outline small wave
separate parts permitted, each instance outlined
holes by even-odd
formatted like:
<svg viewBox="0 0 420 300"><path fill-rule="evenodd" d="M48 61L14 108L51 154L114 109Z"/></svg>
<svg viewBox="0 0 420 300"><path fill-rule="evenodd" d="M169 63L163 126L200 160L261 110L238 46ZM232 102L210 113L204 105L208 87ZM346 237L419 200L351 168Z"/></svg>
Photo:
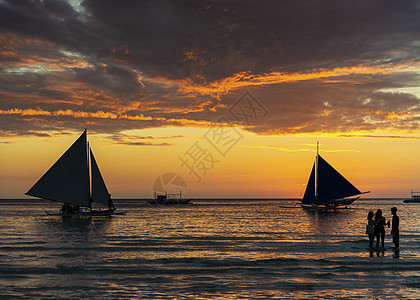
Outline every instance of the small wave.
<svg viewBox="0 0 420 300"><path fill-rule="evenodd" d="M252 261L246 260L233 259L221 260L214 260L199 258L191 258L169 259L165 258L159 260L166 264L181 263L186 263L198 265L213 266L221 266L219 267L228 266L247 266L251 267L260 266L267 266L272 265L270 266L281 265L294 265L299 264L299 259L287 258L266 259L258 260L250 260Z"/></svg>

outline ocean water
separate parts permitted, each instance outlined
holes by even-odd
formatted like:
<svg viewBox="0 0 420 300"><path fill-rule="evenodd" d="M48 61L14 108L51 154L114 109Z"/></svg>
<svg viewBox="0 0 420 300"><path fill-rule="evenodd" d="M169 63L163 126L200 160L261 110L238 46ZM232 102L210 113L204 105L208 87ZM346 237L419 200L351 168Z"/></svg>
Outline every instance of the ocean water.
<svg viewBox="0 0 420 300"><path fill-rule="evenodd" d="M334 212L316 212L278 207L295 205L296 200L196 200L193 204L181 206L152 206L141 200L115 200L116 205L128 214L109 217L66 218L46 216L44 210L58 210L60 205L49 201L27 200L0 200L0 299L74 299L79 298L102 299L338 299L420 299L420 204L404 204L401 199L358 200L351 209ZM384 250L369 251L365 233L367 211L381 208L387 218L391 217L390 210L391 206L397 206L400 219L400 251L394 250L388 228Z"/></svg>

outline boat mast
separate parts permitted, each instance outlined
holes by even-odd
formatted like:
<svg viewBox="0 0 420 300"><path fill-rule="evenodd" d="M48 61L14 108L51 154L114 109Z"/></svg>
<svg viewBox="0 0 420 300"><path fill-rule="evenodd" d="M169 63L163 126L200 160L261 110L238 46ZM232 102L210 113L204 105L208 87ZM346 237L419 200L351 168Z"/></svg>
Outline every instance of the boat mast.
<svg viewBox="0 0 420 300"><path fill-rule="evenodd" d="M89 141L87 141L87 148L86 146L87 151L86 155L87 155L88 168L88 172L89 190L89 196L88 194L89 200L89 207L90 211L92 208L92 204L91 187L91 170L90 155ZM86 127L85 130L86 132Z"/></svg>
<svg viewBox="0 0 420 300"><path fill-rule="evenodd" d="M319 148L319 141L317 141L316 153L315 168L315 202L318 202L318 166Z"/></svg>

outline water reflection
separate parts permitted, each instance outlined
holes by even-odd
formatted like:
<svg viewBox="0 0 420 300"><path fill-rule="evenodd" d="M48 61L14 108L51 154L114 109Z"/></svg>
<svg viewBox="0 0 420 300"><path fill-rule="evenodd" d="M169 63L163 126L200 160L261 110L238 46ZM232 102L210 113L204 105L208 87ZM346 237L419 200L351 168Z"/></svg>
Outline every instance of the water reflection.
<svg viewBox="0 0 420 300"><path fill-rule="evenodd" d="M107 242L105 237L113 223L113 219L108 217L71 217L67 218L57 217L47 218L39 219L36 225L37 235L42 243L46 244L45 248L45 253L50 252L49 261L55 264L61 264L70 263L78 265L84 263L90 254L94 257L99 255L95 252L105 246ZM71 253L71 258L68 258L69 250Z"/></svg>
<svg viewBox="0 0 420 300"><path fill-rule="evenodd" d="M394 258L400 258L400 251L398 247L394 247L393 259Z"/></svg>
<svg viewBox="0 0 420 300"><path fill-rule="evenodd" d="M382 248L370 248L369 251L369 257L380 257L382 258L386 256L386 249ZM395 258L400 258L400 252L399 248L397 248L393 247L392 257Z"/></svg>
<svg viewBox="0 0 420 300"><path fill-rule="evenodd" d="M372 249L374 248L370 249L370 257L384 257L385 255L385 250L383 249Z"/></svg>
<svg viewBox="0 0 420 300"><path fill-rule="evenodd" d="M1 248L0 286L8 286L10 298L137 298L145 299L168 298L188 299L241 298L253 299L282 298L316 298L320 299L349 298L375 298L392 293L397 298L417 298L413 291L418 281L418 225L420 210L411 220L401 212L403 229L403 254L392 248L367 250L368 240L364 233L367 213L373 207L388 208L388 203L360 203L358 209L332 212L307 211L300 209L280 209L277 202L248 202L220 201L221 205L211 202L176 208L156 207L130 202L127 215L110 218L86 218L26 217L38 207L27 204L17 207L0 207ZM395 279L396 272L404 278L404 282ZM44 207L39 205L38 216L43 213ZM412 231L407 235L408 220ZM378 287L378 277L382 283Z"/></svg>
<svg viewBox="0 0 420 300"><path fill-rule="evenodd" d="M86 237L87 240L89 236L92 232L102 231L106 231L111 225L113 218L111 217L85 217L81 216L79 217L47 217L39 219L37 223L37 228L45 235L56 237L56 236L67 237L77 236L80 237Z"/></svg>
<svg viewBox="0 0 420 300"><path fill-rule="evenodd" d="M345 233L350 232L354 230L348 222L349 219L352 218L355 213L353 209L345 209L347 210L327 211L318 211L304 210L306 218L312 228L319 234L328 235L332 233Z"/></svg>

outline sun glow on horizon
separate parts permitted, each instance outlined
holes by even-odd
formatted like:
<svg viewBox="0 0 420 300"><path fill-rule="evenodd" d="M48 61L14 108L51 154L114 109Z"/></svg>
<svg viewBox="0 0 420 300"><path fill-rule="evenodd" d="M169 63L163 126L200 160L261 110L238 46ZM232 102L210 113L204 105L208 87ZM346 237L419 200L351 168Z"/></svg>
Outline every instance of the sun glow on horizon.
<svg viewBox="0 0 420 300"><path fill-rule="evenodd" d="M224 156L218 155L211 146L205 144L204 135L209 128L185 127L169 127L123 132L123 138L152 144L124 143L108 134L87 134L106 183L114 198L151 198L153 181L163 173L170 172L178 173L186 180L188 187L188 196L199 198L223 197L272 198L298 198L302 196L315 156L315 143L320 140L320 154L346 178L362 191L371 190L369 197L404 197L413 189L420 187L417 171L420 159L413 160L420 145L418 137L398 139L386 137L374 139L368 139L361 137L352 137L300 135L291 136L263 136L242 130L243 139ZM16 144L3 144L1 160L3 168L0 174L2 198L20 198L64 152L77 138L78 134L49 137L34 137L22 139ZM179 158L198 140L218 160L199 183L187 168L181 166Z"/></svg>

